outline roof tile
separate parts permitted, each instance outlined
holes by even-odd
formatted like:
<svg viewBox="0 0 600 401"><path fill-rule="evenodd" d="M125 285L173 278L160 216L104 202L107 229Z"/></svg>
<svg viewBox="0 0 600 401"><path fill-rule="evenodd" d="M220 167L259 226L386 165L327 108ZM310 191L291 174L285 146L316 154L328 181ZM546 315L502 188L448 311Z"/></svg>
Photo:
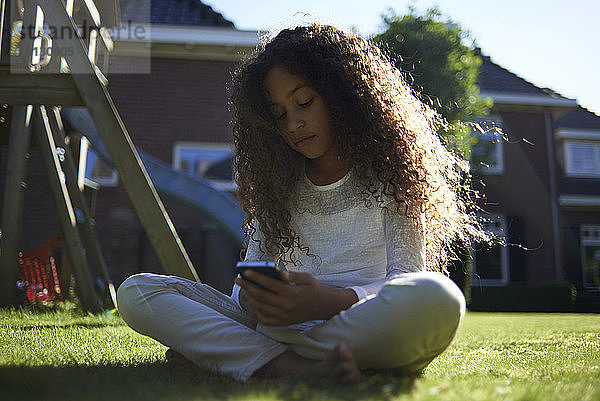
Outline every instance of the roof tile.
<svg viewBox="0 0 600 401"><path fill-rule="evenodd" d="M172 25L206 26L235 28L234 23L226 19L219 13L215 11L209 6L203 3L199 0L120 0L122 21L143 22L149 22L144 20L150 13L150 20L151 24Z"/></svg>
<svg viewBox="0 0 600 401"><path fill-rule="evenodd" d="M549 89L545 88L540 88L493 62L489 56L481 55L482 59L482 64L480 68L480 74L478 79L478 83L482 91L524 94L531 95L538 95L564 99L564 97Z"/></svg>
<svg viewBox="0 0 600 401"><path fill-rule="evenodd" d="M578 106L556 120L556 128L572 128L596 130L600 130L600 116L597 115L581 106Z"/></svg>

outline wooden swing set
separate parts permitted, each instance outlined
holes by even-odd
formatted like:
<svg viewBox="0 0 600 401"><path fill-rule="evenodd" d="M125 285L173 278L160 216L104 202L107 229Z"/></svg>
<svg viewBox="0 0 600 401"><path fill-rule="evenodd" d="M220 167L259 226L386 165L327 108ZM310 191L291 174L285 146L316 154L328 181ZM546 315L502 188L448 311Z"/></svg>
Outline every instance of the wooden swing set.
<svg viewBox="0 0 600 401"><path fill-rule="evenodd" d="M0 252L0 305L13 305L16 301L16 283L19 270L19 254L23 223L25 184L28 154L32 133L36 137L64 240L64 247L76 281L78 295L84 308L92 313L117 306L115 289L109 277L94 229L93 221L82 193L83 178L67 143L60 112L61 107L83 106L87 108L142 224L165 271L183 277L199 281L195 270L154 187L106 88L107 80L103 73L113 44L106 27L120 25L119 0L33 0L1 0L0 104L12 105L8 162L1 223ZM94 283L100 277L111 297L102 294Z"/></svg>

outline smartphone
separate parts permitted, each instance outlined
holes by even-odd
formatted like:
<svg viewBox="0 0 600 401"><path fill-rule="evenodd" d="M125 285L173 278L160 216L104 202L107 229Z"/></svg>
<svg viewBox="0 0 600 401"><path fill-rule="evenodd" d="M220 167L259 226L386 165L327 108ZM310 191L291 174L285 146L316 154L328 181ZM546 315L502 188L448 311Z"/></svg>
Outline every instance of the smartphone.
<svg viewBox="0 0 600 401"><path fill-rule="evenodd" d="M244 277L244 272L247 270L252 270L278 280L282 280L280 271L276 269L276 264L272 261L239 261L236 266L236 272L240 274L244 279L264 289L268 289L255 282Z"/></svg>

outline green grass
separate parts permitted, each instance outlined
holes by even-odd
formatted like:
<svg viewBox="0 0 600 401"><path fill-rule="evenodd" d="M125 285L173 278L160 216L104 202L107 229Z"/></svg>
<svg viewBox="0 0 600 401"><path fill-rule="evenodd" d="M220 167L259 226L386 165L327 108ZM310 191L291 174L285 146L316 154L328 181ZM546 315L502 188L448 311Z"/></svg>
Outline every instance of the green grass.
<svg viewBox="0 0 600 401"><path fill-rule="evenodd" d="M369 373L360 384L346 386L324 382L296 380L261 380L243 384L196 369L167 365L164 359L165 347L130 330L118 316L86 315L67 305L53 309L33 310L0 310L0 400L140 400L342 400L600 400L600 316L576 314L526 314L468 313L451 347L428 367L421 377L414 380L381 373Z"/></svg>

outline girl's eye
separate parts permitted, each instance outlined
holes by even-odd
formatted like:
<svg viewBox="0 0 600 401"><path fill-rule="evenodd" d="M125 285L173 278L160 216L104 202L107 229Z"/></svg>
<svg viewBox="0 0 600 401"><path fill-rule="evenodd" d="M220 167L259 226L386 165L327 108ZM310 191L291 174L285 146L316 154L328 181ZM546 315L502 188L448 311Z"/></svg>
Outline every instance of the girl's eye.
<svg viewBox="0 0 600 401"><path fill-rule="evenodd" d="M299 106L304 107L305 107L311 104L314 98L311 98L305 102L301 103L299 103Z"/></svg>
<svg viewBox="0 0 600 401"><path fill-rule="evenodd" d="M280 121L281 120L285 117L286 113L284 109L283 111L283 108L277 107L272 107L271 110L273 117L276 121Z"/></svg>

